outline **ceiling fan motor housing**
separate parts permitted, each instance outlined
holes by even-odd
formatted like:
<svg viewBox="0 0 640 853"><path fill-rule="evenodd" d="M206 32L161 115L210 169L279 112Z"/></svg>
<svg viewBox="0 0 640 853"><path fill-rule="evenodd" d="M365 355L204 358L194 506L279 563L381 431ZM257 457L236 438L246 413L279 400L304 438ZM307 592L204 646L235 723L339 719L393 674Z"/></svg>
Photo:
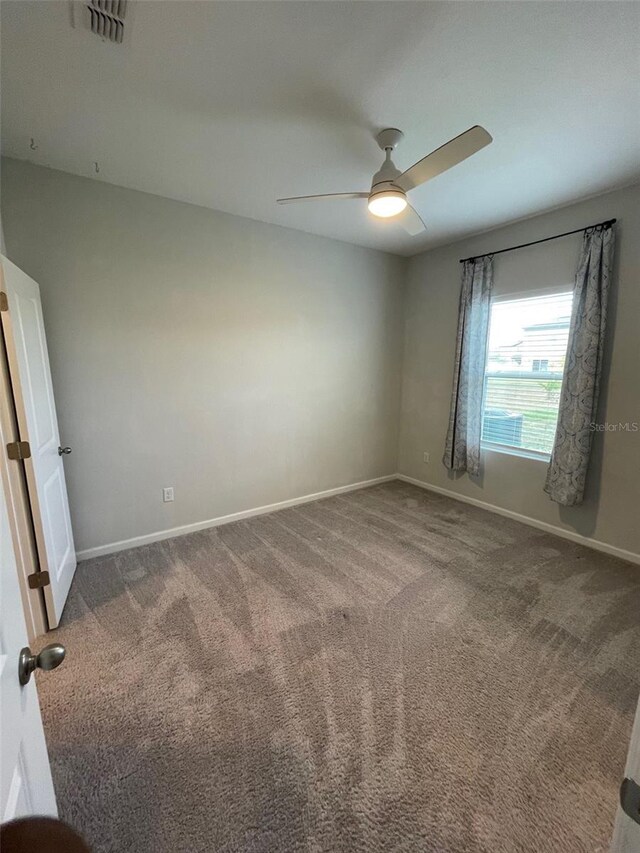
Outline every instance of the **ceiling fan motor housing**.
<svg viewBox="0 0 640 853"><path fill-rule="evenodd" d="M396 196L400 194L406 198L406 193L393 182L402 174L396 167L391 158L391 147L386 148L386 158L381 168L373 177L369 199L379 196L382 194L390 193Z"/></svg>

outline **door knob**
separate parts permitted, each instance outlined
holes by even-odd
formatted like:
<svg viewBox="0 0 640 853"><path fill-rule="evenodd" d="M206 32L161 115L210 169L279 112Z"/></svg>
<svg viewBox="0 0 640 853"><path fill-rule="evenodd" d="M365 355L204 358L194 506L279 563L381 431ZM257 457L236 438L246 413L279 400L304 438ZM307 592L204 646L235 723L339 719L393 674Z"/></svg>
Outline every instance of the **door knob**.
<svg viewBox="0 0 640 853"><path fill-rule="evenodd" d="M32 673L37 668L47 671L57 668L63 661L65 657L65 649L63 645L58 643L54 643L46 646L39 654L32 654L30 647L24 647L21 651L19 657L19 681L22 686L26 685L29 681Z"/></svg>
<svg viewBox="0 0 640 853"><path fill-rule="evenodd" d="M59 456L66 455L70 454L72 452L72 448L68 446L64 447L59 446L58 448L58 452Z"/></svg>

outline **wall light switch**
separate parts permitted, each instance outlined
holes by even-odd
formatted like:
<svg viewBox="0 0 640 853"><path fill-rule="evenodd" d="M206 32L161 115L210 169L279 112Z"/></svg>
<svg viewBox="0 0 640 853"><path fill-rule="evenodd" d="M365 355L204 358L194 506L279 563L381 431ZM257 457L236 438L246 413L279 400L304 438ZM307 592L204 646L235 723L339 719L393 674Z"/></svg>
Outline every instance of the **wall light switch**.
<svg viewBox="0 0 640 853"><path fill-rule="evenodd" d="M430 460L430 453L428 452L424 452L423 455L423 461L425 464L429 464Z"/></svg>
<svg viewBox="0 0 640 853"><path fill-rule="evenodd" d="M163 490L163 502L170 502L174 501L174 487L164 487Z"/></svg>

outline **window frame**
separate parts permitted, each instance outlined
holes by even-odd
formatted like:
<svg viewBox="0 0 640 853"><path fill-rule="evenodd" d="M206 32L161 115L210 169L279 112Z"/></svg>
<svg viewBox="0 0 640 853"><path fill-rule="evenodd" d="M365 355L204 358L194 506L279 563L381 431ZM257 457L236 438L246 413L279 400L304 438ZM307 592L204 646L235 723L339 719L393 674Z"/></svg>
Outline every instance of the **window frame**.
<svg viewBox="0 0 640 853"><path fill-rule="evenodd" d="M568 285L566 289L560 289L556 286L543 287L535 290L506 293L491 297L490 305L489 324L487 339L487 346L484 359L482 406L482 428L484 424L484 417L487 387L486 375L489 352L489 341L493 307L496 303L521 301L549 296L558 296L573 295L573 287ZM549 463L551 457L551 453L507 444L488 441L481 437L481 451L495 453Z"/></svg>

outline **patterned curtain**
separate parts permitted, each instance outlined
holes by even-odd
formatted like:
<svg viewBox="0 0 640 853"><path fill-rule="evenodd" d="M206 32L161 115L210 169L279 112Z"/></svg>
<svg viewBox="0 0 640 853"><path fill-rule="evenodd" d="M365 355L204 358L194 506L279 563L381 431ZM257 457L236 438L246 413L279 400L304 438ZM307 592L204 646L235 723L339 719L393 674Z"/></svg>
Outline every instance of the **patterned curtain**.
<svg viewBox="0 0 640 853"><path fill-rule="evenodd" d="M553 501L566 506L579 505L583 499L593 433L592 424L596 418L607 313L607 303L611 280L614 249L614 233L611 224L585 230L575 282L571 322L555 440L544 489Z"/></svg>
<svg viewBox="0 0 640 853"><path fill-rule="evenodd" d="M460 299L452 397L443 463L448 469L459 472L467 471L470 475L477 476L480 472L480 445L482 425L482 404L491 294L493 279L493 259L488 256L464 262Z"/></svg>

